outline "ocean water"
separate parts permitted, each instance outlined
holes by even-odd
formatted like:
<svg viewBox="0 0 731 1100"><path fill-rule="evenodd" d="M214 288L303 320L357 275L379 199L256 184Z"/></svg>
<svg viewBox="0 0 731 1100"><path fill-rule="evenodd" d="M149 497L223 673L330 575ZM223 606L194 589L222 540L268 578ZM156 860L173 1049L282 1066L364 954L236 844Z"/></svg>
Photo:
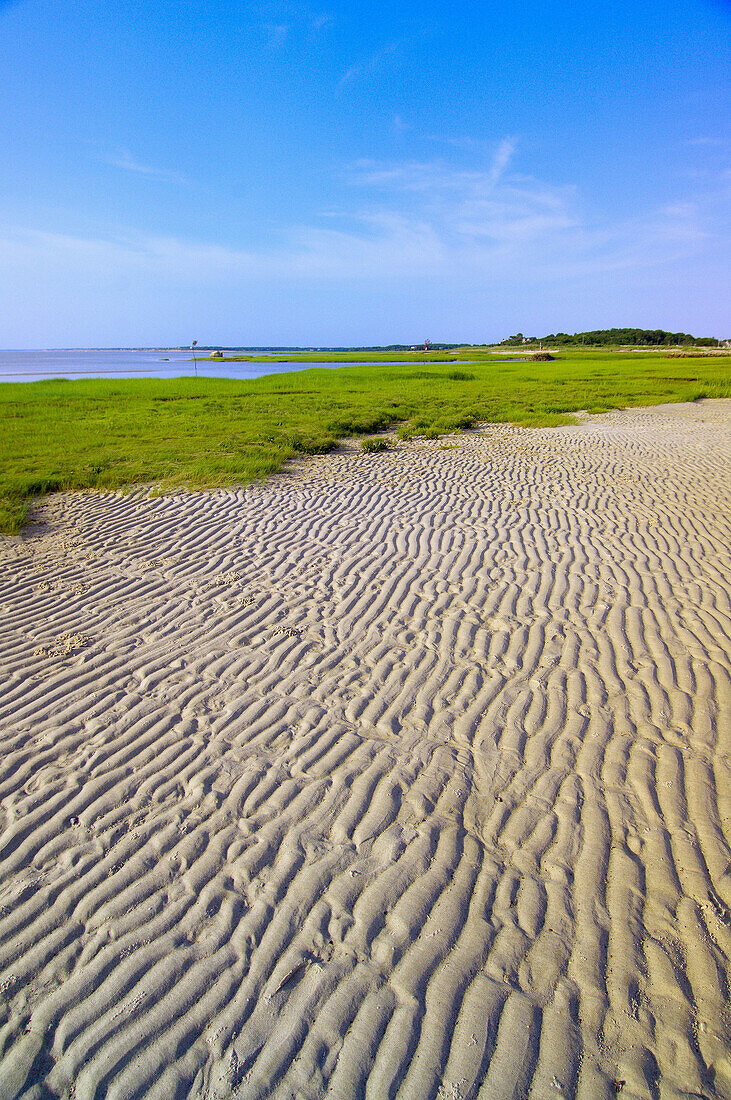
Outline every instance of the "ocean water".
<svg viewBox="0 0 731 1100"><path fill-rule="evenodd" d="M336 368L343 364L331 363L260 363L254 362L222 363L208 358L209 352L200 352L194 364L191 351L146 349L120 350L98 349L58 350L0 350L0 382L26 382L56 378L118 378L151 377L160 378L192 376L196 373L200 376L248 379L270 374L289 372L313 367Z"/></svg>

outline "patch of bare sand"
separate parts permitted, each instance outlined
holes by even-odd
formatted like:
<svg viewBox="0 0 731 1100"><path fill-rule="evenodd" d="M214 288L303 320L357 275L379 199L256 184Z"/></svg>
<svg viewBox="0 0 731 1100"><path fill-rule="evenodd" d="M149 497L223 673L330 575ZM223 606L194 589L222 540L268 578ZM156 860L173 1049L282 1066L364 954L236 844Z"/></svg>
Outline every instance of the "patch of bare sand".
<svg viewBox="0 0 731 1100"><path fill-rule="evenodd" d="M162 1098L481 1098L721 1097L731 1095L728 988L731 929L729 694L731 401L716 401L590 417L576 427L535 431L497 425L446 440L400 444L386 454L363 457L353 443L333 455L301 462L261 487L172 497L67 495L48 500L23 538L3 540L0 732L0 1098Z"/></svg>

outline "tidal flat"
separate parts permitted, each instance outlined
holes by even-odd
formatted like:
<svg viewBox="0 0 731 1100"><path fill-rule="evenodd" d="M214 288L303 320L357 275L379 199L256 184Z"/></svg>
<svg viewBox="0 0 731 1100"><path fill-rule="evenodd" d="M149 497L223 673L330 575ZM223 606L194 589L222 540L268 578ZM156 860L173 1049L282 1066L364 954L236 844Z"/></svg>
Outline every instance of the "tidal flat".
<svg viewBox="0 0 731 1100"><path fill-rule="evenodd" d="M574 424L530 429L503 422L432 439L387 437L388 448L364 454L356 437L321 455L298 455L266 480L203 492L58 492L35 504L20 535L0 536L0 673L0 1097L325 1098L636 1098L729 1097L731 686L731 400L704 400L580 416ZM193 410L210 398L193 389L183 398Z"/></svg>

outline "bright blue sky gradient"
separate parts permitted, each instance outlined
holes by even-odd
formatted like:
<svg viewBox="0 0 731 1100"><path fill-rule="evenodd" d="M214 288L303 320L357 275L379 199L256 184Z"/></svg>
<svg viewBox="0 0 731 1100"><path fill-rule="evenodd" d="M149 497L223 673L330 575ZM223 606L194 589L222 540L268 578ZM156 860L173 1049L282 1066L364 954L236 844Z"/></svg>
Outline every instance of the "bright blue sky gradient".
<svg viewBox="0 0 731 1100"><path fill-rule="evenodd" d="M3 155L0 219L0 347L202 344L353 344L448 340L491 341L511 334L635 325L731 337L729 253L731 218L731 113L729 47L731 4L725 0L625 0L577 5L544 0L455 5L433 0L343 3L103 0L72 4L61 0L0 0L0 144Z"/></svg>

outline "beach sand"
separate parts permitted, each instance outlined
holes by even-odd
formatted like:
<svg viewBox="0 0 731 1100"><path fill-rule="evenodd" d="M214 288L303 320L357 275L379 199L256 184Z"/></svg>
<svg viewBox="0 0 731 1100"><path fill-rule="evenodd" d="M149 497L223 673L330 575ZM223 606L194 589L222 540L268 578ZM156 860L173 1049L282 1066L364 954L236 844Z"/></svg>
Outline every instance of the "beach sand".
<svg viewBox="0 0 731 1100"><path fill-rule="evenodd" d="M731 903L731 660L731 400L586 416L576 426L532 431L503 424L363 456L354 440L330 455L299 460L265 483L236 490L172 495L62 494L37 506L23 535L2 538L0 753L0 1099L289 1098L463 1100L730 1097Z"/></svg>

